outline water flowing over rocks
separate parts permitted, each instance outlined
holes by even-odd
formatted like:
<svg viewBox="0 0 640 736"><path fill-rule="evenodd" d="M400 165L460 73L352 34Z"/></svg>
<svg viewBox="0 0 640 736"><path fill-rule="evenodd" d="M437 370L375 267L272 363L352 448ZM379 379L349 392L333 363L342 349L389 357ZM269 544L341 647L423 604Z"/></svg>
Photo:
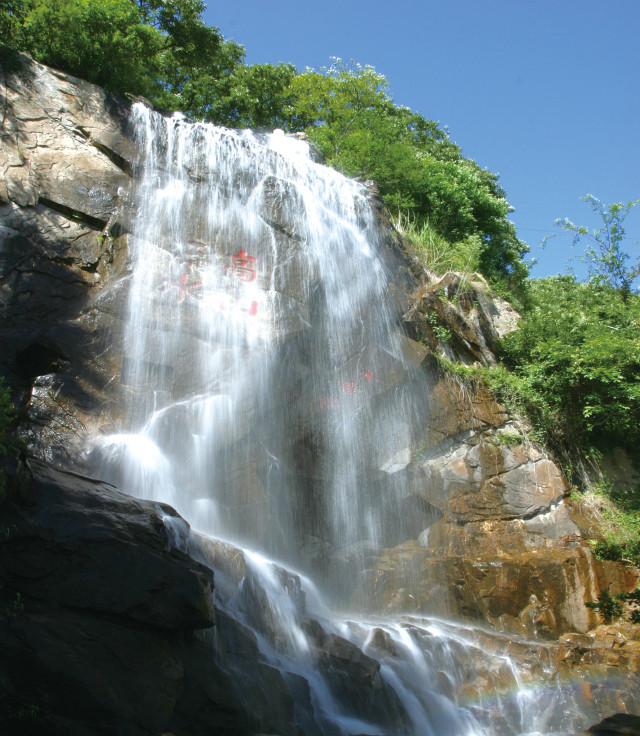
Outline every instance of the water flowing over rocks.
<svg viewBox="0 0 640 736"><path fill-rule="evenodd" d="M321 167L298 137L233 132L162 116L22 57L22 69L0 76L3 122L0 154L1 370L14 392L24 457L10 466L0 505L0 674L3 690L0 722L7 733L124 734L328 734L574 734L616 713L640 714L639 649L633 625L607 625L585 605L606 588L615 593L632 589L638 578L620 564L596 560L584 538L585 520L566 500L567 486L558 467L494 398L442 371L438 358L494 366L499 338L517 327L518 315L481 278L435 277L414 265L390 227L375 192ZM352 614L337 620L326 605L330 599Z"/></svg>

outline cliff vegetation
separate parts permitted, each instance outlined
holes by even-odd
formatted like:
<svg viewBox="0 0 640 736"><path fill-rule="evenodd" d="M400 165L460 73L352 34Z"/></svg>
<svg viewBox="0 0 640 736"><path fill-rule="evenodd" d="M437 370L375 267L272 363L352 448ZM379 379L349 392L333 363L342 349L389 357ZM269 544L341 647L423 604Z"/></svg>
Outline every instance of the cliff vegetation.
<svg viewBox="0 0 640 736"><path fill-rule="evenodd" d="M304 130L329 164L351 176L374 180L399 229L423 265L439 274L451 269L481 273L519 308L524 317L519 330L503 338L501 365L487 369L449 365L448 369L489 387L511 408L529 419L534 437L562 458L568 479L600 491L589 502L616 520L608 539L601 553L637 560L638 509L637 493L628 488L615 490L598 468L603 454L615 447L633 450L640 439L640 298L635 287L639 270L621 249L624 217L635 203L606 205L589 196L586 202L602 217L603 228L595 233L564 220L558 223L577 239L588 239L589 280L582 284L572 275L530 281L524 257L528 249L509 220L510 207L496 175L466 158L439 124L393 101L386 78L371 67L335 59L327 69L298 71L290 64L246 65L244 48L204 23L202 0L0 0L0 35L5 63L17 49L27 51L40 61L123 94L144 95L159 107L231 127L280 127L287 131Z"/></svg>

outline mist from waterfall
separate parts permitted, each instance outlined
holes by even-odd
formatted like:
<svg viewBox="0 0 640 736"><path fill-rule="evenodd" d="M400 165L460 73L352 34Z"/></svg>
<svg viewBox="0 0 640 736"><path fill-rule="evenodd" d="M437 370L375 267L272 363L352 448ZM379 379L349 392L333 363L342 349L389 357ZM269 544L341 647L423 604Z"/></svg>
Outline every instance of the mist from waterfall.
<svg viewBox="0 0 640 736"><path fill-rule="evenodd" d="M419 736L546 733L571 733L581 716L556 693L528 692L520 685L518 666L507 654L486 645L482 631L441 621L411 618L367 623L351 595L381 549L416 537L433 522L432 508L406 505L410 494L402 473L423 415L415 369L406 361L391 279L397 264L379 229L367 187L315 162L311 148L294 136L232 131L160 115L136 103L133 120L141 150L136 182L124 205L131 213L128 315L122 338L122 384L127 396L126 418L119 433L93 438L86 457L96 473L134 495L174 506L198 534L166 520L175 544L216 568L216 604L255 631L265 661L308 682L311 706L296 713L305 734L389 734ZM366 718L350 709L314 664L310 616L322 629L325 640L350 642L380 661L380 700ZM230 554L229 542L242 547L242 573L236 578L219 561ZM491 690L464 700L458 694L482 670ZM336 619L330 612L329 599L352 612L351 618Z"/></svg>
<svg viewBox="0 0 640 736"><path fill-rule="evenodd" d="M319 571L334 583L355 572L382 546L392 510L407 493L400 483L380 484L380 468L391 467L395 455L410 444L412 408L397 380L406 370L398 337L396 315L387 298L388 273L366 188L313 161L307 144L277 132L265 137L162 117L137 104L135 120L143 153L138 188L130 196L135 215L130 247L132 272L122 380L129 387L128 432L109 437L102 445L102 472L139 496L170 502L199 530L250 545L283 559Z"/></svg>

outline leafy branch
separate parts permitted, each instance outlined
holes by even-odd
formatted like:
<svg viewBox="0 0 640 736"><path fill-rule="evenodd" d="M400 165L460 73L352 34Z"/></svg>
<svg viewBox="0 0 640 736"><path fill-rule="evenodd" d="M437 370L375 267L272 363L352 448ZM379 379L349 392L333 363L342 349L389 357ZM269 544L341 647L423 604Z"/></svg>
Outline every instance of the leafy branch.
<svg viewBox="0 0 640 736"><path fill-rule="evenodd" d="M602 227L596 230L576 225L567 218L555 220L555 224L564 231L573 235L571 246L574 247L584 240L588 241L583 255L578 258L587 265L590 280L620 291L625 304L632 290L634 280L640 275L640 256L635 266L629 266L630 255L623 250L622 242L625 238L624 222L632 208L638 204L638 200L625 203L615 203L607 205L591 194L587 194L583 199L602 222ZM559 234L554 234L543 239L543 248L548 241Z"/></svg>

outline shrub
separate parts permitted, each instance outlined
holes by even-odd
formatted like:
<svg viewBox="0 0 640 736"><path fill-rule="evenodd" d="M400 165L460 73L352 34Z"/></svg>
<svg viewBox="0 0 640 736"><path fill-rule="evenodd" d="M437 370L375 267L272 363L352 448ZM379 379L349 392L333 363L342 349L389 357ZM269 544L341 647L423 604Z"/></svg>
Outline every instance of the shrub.
<svg viewBox="0 0 640 736"><path fill-rule="evenodd" d="M621 616L623 611L623 606L621 602L618 598L613 596L606 590L602 590L596 602L589 602L584 605L589 608L599 611L604 616L605 622L610 623L613 618L617 618Z"/></svg>

